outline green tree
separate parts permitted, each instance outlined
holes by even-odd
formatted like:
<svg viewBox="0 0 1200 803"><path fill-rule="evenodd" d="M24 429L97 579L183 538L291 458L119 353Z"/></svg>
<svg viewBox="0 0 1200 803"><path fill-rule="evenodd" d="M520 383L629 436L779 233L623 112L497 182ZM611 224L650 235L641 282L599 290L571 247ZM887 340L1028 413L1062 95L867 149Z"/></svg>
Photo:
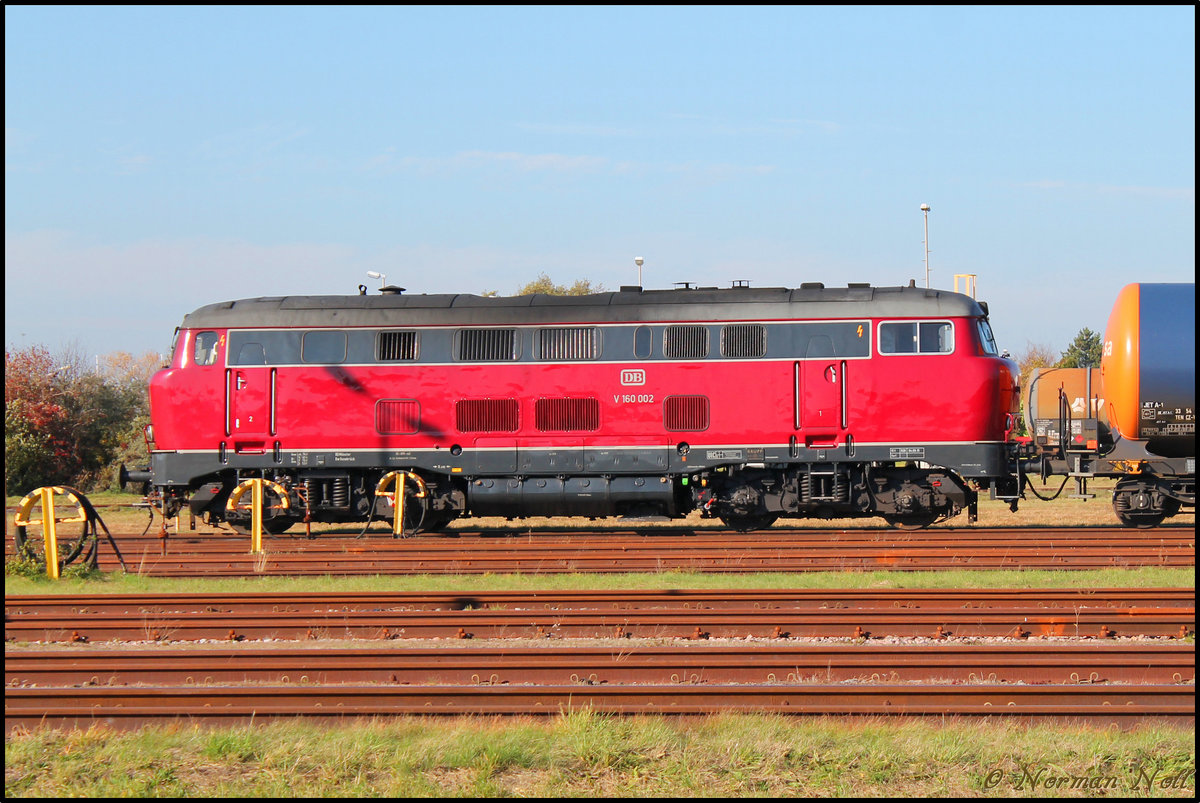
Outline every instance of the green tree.
<svg viewBox="0 0 1200 803"><path fill-rule="evenodd" d="M1020 435L1027 435L1024 419L1024 410L1027 399L1027 395L1032 375L1035 369L1053 367L1055 363L1055 351L1049 346L1028 342L1025 351L1017 355L1016 360L1019 368L1020 406L1017 423L1013 434Z"/></svg>
<svg viewBox="0 0 1200 803"><path fill-rule="evenodd" d="M537 279L527 284L517 291L516 295L540 294L578 296L604 292L603 286L598 284L593 286L590 280L584 279L577 280L569 286L555 284L545 272L539 274Z"/></svg>
<svg viewBox="0 0 1200 803"><path fill-rule="evenodd" d="M1066 368L1092 368L1101 366L1102 346L1101 336L1086 327L1080 330L1066 351L1062 352L1061 358L1055 367Z"/></svg>

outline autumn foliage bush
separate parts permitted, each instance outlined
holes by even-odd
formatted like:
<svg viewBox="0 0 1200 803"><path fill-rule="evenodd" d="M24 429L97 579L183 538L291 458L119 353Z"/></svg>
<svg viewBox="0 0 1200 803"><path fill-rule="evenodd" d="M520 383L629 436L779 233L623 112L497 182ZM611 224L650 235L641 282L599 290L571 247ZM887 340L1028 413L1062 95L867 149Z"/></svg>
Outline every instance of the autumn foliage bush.
<svg viewBox="0 0 1200 803"><path fill-rule="evenodd" d="M52 355L44 346L36 345L21 349L6 349L5 372L5 495L22 495L42 485L69 485L89 492L116 486L116 466L121 460L139 464L148 460L142 431L148 420L147 381L162 359L152 353L136 358L121 351L98 359L94 371L83 367L87 361L76 353Z"/></svg>

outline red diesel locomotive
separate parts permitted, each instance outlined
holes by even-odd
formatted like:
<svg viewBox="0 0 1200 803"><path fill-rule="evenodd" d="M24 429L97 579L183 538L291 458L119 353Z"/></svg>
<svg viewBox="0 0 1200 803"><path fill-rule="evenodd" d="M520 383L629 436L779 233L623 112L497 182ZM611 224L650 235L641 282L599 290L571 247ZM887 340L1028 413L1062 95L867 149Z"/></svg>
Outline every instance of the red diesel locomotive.
<svg viewBox="0 0 1200 803"><path fill-rule="evenodd" d="M767 527L779 516L880 516L901 527L923 526L966 510L974 521L978 487L1015 497L1020 487L1010 470L1005 442L1019 404L1016 365L998 354L984 305L962 294L909 287L872 286L647 290L637 287L585 296L410 295L395 287L368 295L258 298L208 305L187 315L178 331L171 363L151 381L151 466L128 476L151 487L170 516L188 506L195 515L244 527L249 514L225 503L245 478L267 478L290 499L267 510L265 527L279 533L298 520L345 522L392 514L392 500L375 492L390 471L407 471L406 525L431 531L460 516L685 516L697 508L740 531Z"/></svg>

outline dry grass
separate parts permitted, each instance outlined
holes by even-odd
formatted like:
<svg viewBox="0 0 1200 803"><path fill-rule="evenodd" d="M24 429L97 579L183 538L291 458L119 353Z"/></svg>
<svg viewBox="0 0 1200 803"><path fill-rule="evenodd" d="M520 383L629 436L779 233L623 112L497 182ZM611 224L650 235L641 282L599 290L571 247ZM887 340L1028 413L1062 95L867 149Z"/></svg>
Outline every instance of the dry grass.
<svg viewBox="0 0 1200 803"><path fill-rule="evenodd" d="M453 719L400 718L331 729L296 721L206 731L185 725L114 734L101 729L63 734L43 731L6 740L6 797L314 797L318 796L391 797L603 796L608 797L921 797L1098 796L1091 786L1104 785L1101 796L1193 797L1194 787L1194 730L1146 726L1131 732L1076 726L1025 726L1010 722L851 720L735 715L676 719L602 716L583 710L545 719L468 717Z"/></svg>

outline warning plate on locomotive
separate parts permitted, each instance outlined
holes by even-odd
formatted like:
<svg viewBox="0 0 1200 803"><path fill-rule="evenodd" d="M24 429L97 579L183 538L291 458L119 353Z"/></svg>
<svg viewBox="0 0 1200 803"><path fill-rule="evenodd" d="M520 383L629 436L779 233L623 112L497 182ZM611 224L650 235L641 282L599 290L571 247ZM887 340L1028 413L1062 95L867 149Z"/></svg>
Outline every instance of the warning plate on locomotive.
<svg viewBox="0 0 1200 803"><path fill-rule="evenodd" d="M892 447L888 450L890 459L923 459L925 456L925 447Z"/></svg>

